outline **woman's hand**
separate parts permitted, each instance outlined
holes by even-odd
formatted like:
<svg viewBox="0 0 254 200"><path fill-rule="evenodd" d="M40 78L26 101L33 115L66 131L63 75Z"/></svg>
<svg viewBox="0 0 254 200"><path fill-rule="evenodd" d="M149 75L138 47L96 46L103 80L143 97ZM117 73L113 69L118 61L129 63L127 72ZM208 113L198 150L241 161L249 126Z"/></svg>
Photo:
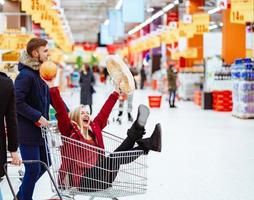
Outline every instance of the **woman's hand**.
<svg viewBox="0 0 254 200"><path fill-rule="evenodd" d="M115 90L119 95L123 93L122 92L120 88L121 79L120 79L118 80L116 81L118 82L112 81L114 82Z"/></svg>

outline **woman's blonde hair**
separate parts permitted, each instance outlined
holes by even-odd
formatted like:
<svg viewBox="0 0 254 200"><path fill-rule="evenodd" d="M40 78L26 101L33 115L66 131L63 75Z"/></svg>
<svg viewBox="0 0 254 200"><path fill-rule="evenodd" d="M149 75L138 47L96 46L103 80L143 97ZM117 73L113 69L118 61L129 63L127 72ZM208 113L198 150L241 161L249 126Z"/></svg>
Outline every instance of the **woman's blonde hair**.
<svg viewBox="0 0 254 200"><path fill-rule="evenodd" d="M70 119L76 123L78 124L76 125L78 125L80 129L82 134L84 134L83 126L82 126L81 111L83 107L84 109L84 105L79 105L81 106L76 107L74 110L69 112L69 115Z"/></svg>

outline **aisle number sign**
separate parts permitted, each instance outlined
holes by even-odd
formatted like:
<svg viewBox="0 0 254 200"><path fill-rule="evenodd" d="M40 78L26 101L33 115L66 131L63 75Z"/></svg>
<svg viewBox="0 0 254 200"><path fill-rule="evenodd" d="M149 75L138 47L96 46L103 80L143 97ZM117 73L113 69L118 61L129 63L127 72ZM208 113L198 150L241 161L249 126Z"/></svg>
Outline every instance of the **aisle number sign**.
<svg viewBox="0 0 254 200"><path fill-rule="evenodd" d="M232 23L235 23L244 24L247 22L254 22L254 0L231 0L231 6L230 19Z"/></svg>
<svg viewBox="0 0 254 200"><path fill-rule="evenodd" d="M0 49L9 50L20 50L25 48L27 43L33 36L34 35L22 34L0 34Z"/></svg>
<svg viewBox="0 0 254 200"><path fill-rule="evenodd" d="M202 13L200 14L195 14L192 16L193 20L193 26L195 26L195 34L202 34L209 31L209 25L210 19L210 15L206 13Z"/></svg>
<svg viewBox="0 0 254 200"><path fill-rule="evenodd" d="M194 34L200 35L204 33L209 31L209 27L210 17L207 13L199 13L201 14L196 14L192 15L192 23L185 23L182 21L179 22L179 28L180 36L184 36L188 38L190 38L194 36Z"/></svg>

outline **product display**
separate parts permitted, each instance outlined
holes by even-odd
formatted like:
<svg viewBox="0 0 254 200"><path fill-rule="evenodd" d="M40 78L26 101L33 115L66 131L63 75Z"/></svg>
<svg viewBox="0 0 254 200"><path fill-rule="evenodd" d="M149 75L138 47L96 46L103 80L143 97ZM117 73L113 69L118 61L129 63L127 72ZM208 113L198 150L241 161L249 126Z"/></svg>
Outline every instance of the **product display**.
<svg viewBox="0 0 254 200"><path fill-rule="evenodd" d="M180 73L178 74L179 86L178 90L179 96L180 98L186 100L193 100L194 98L194 92L198 90L199 90L203 83L202 82L203 77L203 73Z"/></svg>
<svg viewBox="0 0 254 200"><path fill-rule="evenodd" d="M242 59L236 60L232 67L233 89L233 115L237 117L244 118L253 118L254 116L254 63L251 59L247 58L246 59Z"/></svg>

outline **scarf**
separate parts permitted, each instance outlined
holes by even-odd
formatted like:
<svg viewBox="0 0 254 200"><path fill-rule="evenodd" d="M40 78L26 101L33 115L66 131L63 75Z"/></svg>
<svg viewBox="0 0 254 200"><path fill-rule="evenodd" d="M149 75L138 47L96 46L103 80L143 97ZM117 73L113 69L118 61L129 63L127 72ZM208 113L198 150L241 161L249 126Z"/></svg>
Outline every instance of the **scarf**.
<svg viewBox="0 0 254 200"><path fill-rule="evenodd" d="M20 62L25 65L36 71L38 71L40 67L41 63L35 58L33 58L29 55L28 54L26 50L24 50L21 54Z"/></svg>

